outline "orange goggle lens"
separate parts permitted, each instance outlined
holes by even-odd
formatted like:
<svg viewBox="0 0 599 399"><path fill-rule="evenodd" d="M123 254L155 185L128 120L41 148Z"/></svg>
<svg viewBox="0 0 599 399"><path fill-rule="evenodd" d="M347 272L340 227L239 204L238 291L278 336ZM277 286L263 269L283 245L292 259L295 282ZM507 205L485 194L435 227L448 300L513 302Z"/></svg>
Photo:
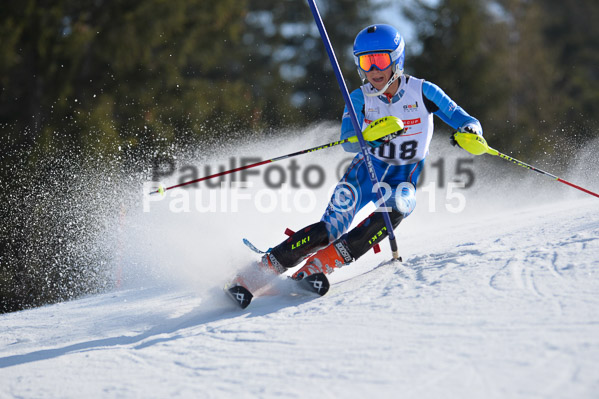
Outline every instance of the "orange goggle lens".
<svg viewBox="0 0 599 399"><path fill-rule="evenodd" d="M373 53L359 56L359 65L362 70L366 72L370 71L375 67L381 71L387 69L392 63L390 53Z"/></svg>

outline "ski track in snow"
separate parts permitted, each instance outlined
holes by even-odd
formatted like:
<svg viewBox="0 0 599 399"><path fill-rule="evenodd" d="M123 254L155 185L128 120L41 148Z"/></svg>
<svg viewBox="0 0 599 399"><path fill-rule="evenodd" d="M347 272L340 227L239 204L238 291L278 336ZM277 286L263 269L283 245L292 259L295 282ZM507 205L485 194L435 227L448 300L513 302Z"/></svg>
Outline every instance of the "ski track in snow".
<svg viewBox="0 0 599 399"><path fill-rule="evenodd" d="M367 397L442 398L594 398L599 391L599 216L596 200L573 201L505 211L482 218L464 218L447 228L433 226L416 234L404 234L400 225L398 238L405 262L386 262L383 255L366 254L360 261L331 275L331 289L324 298L289 294L256 298L247 310L237 310L217 287L203 292L168 286L137 287L50 306L0 316L0 398L162 397L243 398Z"/></svg>

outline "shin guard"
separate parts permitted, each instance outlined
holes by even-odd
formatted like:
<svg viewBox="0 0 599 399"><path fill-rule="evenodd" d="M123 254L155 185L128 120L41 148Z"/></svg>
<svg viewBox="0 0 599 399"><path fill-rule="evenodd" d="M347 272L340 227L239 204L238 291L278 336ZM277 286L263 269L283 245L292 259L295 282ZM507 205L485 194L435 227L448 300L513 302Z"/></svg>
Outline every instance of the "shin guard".
<svg viewBox="0 0 599 399"><path fill-rule="evenodd" d="M354 259L358 259L375 245L381 242L384 238L388 236L388 232L381 212L374 212L361 223L349 232L342 236L339 240L343 240ZM389 214L394 230L404 218L401 213L393 209Z"/></svg>
<svg viewBox="0 0 599 399"><path fill-rule="evenodd" d="M269 255L273 258L283 267L287 269L295 266L308 256L323 247L329 244L328 234L325 223L321 221L305 228L295 233L290 237L275 247L270 251Z"/></svg>

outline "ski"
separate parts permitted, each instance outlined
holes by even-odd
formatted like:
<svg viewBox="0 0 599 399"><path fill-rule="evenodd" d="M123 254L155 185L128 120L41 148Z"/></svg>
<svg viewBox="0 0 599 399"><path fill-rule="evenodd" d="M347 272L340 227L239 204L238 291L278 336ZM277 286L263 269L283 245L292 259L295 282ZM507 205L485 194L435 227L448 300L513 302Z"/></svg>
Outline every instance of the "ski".
<svg viewBox="0 0 599 399"><path fill-rule="evenodd" d="M322 296L326 294L330 288L330 284L328 279L324 273L315 273L301 280L296 280L289 278L289 280L293 282L292 284L300 289L300 291L316 294ZM225 291L230 298L234 301L236 305L243 309L247 308L250 304L254 296L247 288L239 284L231 286L226 286Z"/></svg>

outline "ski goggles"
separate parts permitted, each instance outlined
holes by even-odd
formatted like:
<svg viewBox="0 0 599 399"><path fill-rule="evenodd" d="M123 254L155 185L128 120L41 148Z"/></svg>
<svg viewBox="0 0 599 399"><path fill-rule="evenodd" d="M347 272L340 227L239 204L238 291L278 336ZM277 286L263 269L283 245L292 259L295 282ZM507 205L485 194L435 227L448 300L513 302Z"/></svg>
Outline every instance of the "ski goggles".
<svg viewBox="0 0 599 399"><path fill-rule="evenodd" d="M392 63L391 55L385 51L384 53L376 53L366 54L358 56L358 65L363 71L367 72L371 71L375 67L382 71L388 68Z"/></svg>

